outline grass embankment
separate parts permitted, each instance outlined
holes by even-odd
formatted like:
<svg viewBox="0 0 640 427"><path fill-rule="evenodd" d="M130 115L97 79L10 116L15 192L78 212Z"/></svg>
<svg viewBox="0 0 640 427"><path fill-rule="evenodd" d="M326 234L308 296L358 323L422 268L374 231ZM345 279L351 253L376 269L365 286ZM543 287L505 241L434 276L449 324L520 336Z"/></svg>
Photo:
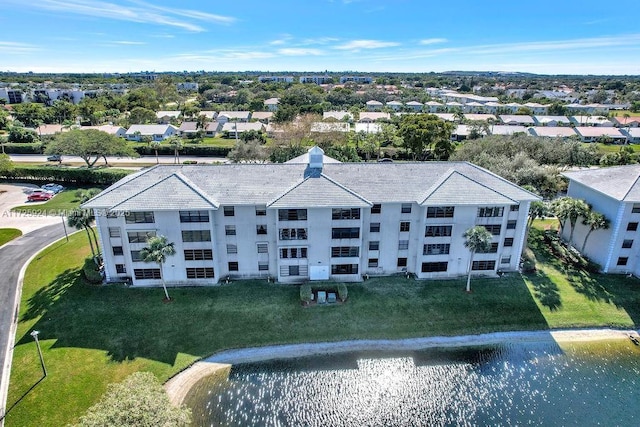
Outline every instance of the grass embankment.
<svg viewBox="0 0 640 427"><path fill-rule="evenodd" d="M1 246L14 239L21 236L22 232L20 230L12 228L0 228L0 246Z"/></svg>
<svg viewBox="0 0 640 427"><path fill-rule="evenodd" d="M165 380L197 359L224 349L285 343L470 334L494 331L541 329L580 326L637 327L640 321L640 282L635 279L572 272L547 257L540 231L532 230L531 239L540 262L539 273L523 278L517 273L498 279L473 279L473 294L464 294L464 280L446 281L416 281L399 278L372 279L363 283L350 285L348 303L332 307L301 308L298 287L269 284L263 281L248 281L212 288L169 289L174 302L163 304L161 289L135 289L116 286L101 287L86 284L79 270L88 252L85 235L78 233L72 236L70 243L61 242L51 247L34 260L27 272L24 284L8 405L13 406L7 417L7 426L36 425L64 425L77 419L104 391L108 383L120 381L132 371L150 371ZM33 329L39 330L49 376L38 384L41 372L35 345L28 333Z"/></svg>
<svg viewBox="0 0 640 427"><path fill-rule="evenodd" d="M33 213L36 212L47 213L51 214L64 213L72 210L76 208L80 205L80 199L76 193L79 188L68 188L57 194L51 199L44 203L38 203L30 204L14 207L12 211ZM103 191L100 187L95 189L99 191ZM84 187L82 190L86 190Z"/></svg>

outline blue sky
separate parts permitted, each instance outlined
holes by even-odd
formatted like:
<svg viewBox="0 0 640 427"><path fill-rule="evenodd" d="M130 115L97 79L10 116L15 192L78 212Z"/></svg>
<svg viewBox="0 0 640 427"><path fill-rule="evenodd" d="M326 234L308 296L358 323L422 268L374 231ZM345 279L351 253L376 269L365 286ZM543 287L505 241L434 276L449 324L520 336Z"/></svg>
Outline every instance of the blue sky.
<svg viewBox="0 0 640 427"><path fill-rule="evenodd" d="M520 71L547 74L640 74L640 29L634 16L638 10L637 0L618 0L613 6L601 1L507 1L351 0L274 0L268 1L176 0L0 0L0 69L21 72L106 72L169 71L301 71L422 72L456 70Z"/></svg>

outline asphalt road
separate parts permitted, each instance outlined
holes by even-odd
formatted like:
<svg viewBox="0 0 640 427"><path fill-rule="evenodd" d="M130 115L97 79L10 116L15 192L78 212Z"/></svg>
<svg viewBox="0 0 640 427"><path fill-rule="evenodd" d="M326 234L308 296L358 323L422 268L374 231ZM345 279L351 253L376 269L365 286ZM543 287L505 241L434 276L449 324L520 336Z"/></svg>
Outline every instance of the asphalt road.
<svg viewBox="0 0 640 427"><path fill-rule="evenodd" d="M107 156L108 163L120 163L143 164L156 163L156 156L141 156L136 158L120 157ZM57 166L58 162L47 162L47 155L14 154L10 154L11 160L17 163L23 162L34 163L46 163ZM181 163L185 161L196 161L199 163L225 163L229 160L224 157L212 157L184 156L181 155L179 159ZM62 156L62 164L85 165L84 160L76 156ZM174 156L159 156L158 161L163 164L174 164ZM99 159L95 166L100 166L104 164L104 159Z"/></svg>
<svg viewBox="0 0 640 427"><path fill-rule="evenodd" d="M9 356L13 349L12 332L13 325L18 316L18 306L15 305L16 295L18 291L18 282L20 271L29 258L46 246L64 236L64 230L61 224L54 224L28 233L19 238L12 241L0 248L0 381L0 417L4 412L6 403L11 359Z"/></svg>

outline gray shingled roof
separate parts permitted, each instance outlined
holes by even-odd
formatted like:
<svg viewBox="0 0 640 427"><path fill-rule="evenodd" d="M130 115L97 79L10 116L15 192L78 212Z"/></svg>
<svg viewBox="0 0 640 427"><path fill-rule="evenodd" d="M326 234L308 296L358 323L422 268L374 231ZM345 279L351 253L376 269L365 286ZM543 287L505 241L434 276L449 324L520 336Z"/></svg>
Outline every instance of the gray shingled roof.
<svg viewBox="0 0 640 427"><path fill-rule="evenodd" d="M571 180L580 183L608 196L620 201L633 202L640 202L640 166L639 164L614 167L589 169L577 171L570 171L561 173Z"/></svg>
<svg viewBox="0 0 640 427"><path fill-rule="evenodd" d="M331 180L322 174L319 178L309 177L289 190L284 194L272 202L267 204L267 207L280 208L311 207L369 207L373 204L341 185Z"/></svg>
<svg viewBox="0 0 640 427"><path fill-rule="evenodd" d="M435 185L428 193L421 204L427 206L458 205L476 205L486 203L491 200L491 204L517 204L518 202L501 194L493 189L481 184L454 170L452 170L449 175L445 175L443 180Z"/></svg>
<svg viewBox="0 0 640 427"><path fill-rule="evenodd" d="M123 201L127 200L126 208L132 211L150 209L151 205L141 193L174 174L183 182L189 181L198 185L182 185L175 180L170 180L161 192L153 192L154 205L170 209L174 205L169 195L175 192L196 192L180 202L180 208L191 207L190 202L196 203L196 193L206 195L206 199L217 205L265 205L280 198L304 181L305 164L291 164L172 165L158 165L125 178L107 189L83 205L87 208L122 208ZM325 163L322 172L323 178L309 178L313 180L330 180L352 193L360 196L358 203L366 202L381 203L423 202L431 189L455 170L469 179L459 183L460 189L453 181L438 192L438 196L444 199L459 200L460 192L466 191L470 180L495 192L484 192L482 197L474 193L474 200L478 203L496 203L500 194L509 200L528 201L539 200L534 195L486 170L466 162L422 162L418 163ZM301 187L312 188L316 185L333 197L338 197L337 190L326 183L318 183L311 181ZM301 189L300 198L304 195Z"/></svg>

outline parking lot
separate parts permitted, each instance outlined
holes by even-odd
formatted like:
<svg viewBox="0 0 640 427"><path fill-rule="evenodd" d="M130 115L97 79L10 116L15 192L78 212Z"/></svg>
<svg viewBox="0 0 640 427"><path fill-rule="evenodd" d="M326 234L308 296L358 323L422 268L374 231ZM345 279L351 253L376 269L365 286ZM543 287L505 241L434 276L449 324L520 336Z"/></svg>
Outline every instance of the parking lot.
<svg viewBox="0 0 640 427"><path fill-rule="evenodd" d="M0 184L0 228L15 228L20 230L25 234L31 231L50 225L57 223L62 224L62 219L58 216L45 216L41 214L26 212L12 212L11 209L16 206L25 205L37 205L45 202L27 202L28 195L33 189L40 188L32 184L15 184Z"/></svg>

